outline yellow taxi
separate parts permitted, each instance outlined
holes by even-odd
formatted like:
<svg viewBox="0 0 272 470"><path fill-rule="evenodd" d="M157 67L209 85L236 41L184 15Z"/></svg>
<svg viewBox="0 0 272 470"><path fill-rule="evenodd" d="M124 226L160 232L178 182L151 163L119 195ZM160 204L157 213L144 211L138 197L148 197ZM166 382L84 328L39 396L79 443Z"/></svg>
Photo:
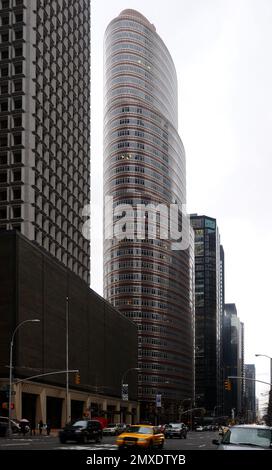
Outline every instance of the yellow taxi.
<svg viewBox="0 0 272 470"><path fill-rule="evenodd" d="M143 425L139 424L140 425L129 425L125 431L116 438L116 443L119 449L126 449L132 447L145 448L149 448L156 447L162 449L164 444L165 437L158 427L144 424Z"/></svg>

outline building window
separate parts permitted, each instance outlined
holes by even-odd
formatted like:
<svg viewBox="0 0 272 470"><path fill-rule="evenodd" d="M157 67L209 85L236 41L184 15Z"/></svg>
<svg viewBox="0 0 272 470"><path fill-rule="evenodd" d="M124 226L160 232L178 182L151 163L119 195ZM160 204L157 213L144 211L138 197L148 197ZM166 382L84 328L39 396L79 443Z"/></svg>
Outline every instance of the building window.
<svg viewBox="0 0 272 470"><path fill-rule="evenodd" d="M0 110L1 112L5 112L8 111L8 101L2 101L0 104Z"/></svg>
<svg viewBox="0 0 272 470"><path fill-rule="evenodd" d="M15 50L15 57L19 57L23 56L23 48L21 47L16 47Z"/></svg>
<svg viewBox="0 0 272 470"><path fill-rule="evenodd" d="M22 145L22 136L21 134L17 134L13 136L14 144L15 146L20 145Z"/></svg>
<svg viewBox="0 0 272 470"><path fill-rule="evenodd" d="M8 16L3 16L2 19L2 26L9 25L9 16L7 15Z"/></svg>
<svg viewBox="0 0 272 470"><path fill-rule="evenodd" d="M22 126L22 117L21 115L19 116L14 116L13 120L14 124L14 127L17 128Z"/></svg>
<svg viewBox="0 0 272 470"><path fill-rule="evenodd" d="M21 29L17 30L15 32L15 40L19 40L23 38L23 30Z"/></svg>
<svg viewBox="0 0 272 470"><path fill-rule="evenodd" d="M18 80L14 81L14 90L15 92L22 91L22 84L23 84L22 80Z"/></svg>
<svg viewBox="0 0 272 470"><path fill-rule="evenodd" d="M21 200L21 188L19 187L17 188L13 188L13 200Z"/></svg>
<svg viewBox="0 0 272 470"><path fill-rule="evenodd" d="M0 138L0 147L7 147L8 145L8 136L6 135L2 136Z"/></svg>
<svg viewBox="0 0 272 470"><path fill-rule="evenodd" d="M10 5L10 0L2 0L2 9L8 9Z"/></svg>
<svg viewBox="0 0 272 470"><path fill-rule="evenodd" d="M18 75L23 73L23 68L22 63L18 63L14 65L14 71L15 75Z"/></svg>
<svg viewBox="0 0 272 470"><path fill-rule="evenodd" d="M15 23L19 23L23 22L23 13L19 13L15 14Z"/></svg>
<svg viewBox="0 0 272 470"><path fill-rule="evenodd" d="M8 83L3 83L5 84L1 84L1 95L8 94Z"/></svg>
<svg viewBox="0 0 272 470"><path fill-rule="evenodd" d="M4 171L0 172L0 183L7 183L8 177L7 171Z"/></svg>
<svg viewBox="0 0 272 470"><path fill-rule="evenodd" d="M13 181L21 181L22 177L21 176L21 169L17 169L13 171Z"/></svg>
<svg viewBox="0 0 272 470"><path fill-rule="evenodd" d="M7 118L5 119L0 120L0 128L1 130L9 128L8 127L8 120Z"/></svg>
<svg viewBox="0 0 272 470"><path fill-rule="evenodd" d="M1 189L0 192L0 202L7 201L7 190L5 189Z"/></svg>
<svg viewBox="0 0 272 470"><path fill-rule="evenodd" d="M22 155L21 151L17 151L13 152L13 160L14 164L17 164L22 162Z"/></svg>
<svg viewBox="0 0 272 470"><path fill-rule="evenodd" d="M9 58L9 49L3 49L1 52L1 59L4 60Z"/></svg>
<svg viewBox="0 0 272 470"><path fill-rule="evenodd" d="M2 33L1 36L1 43L5 43L9 42L9 33Z"/></svg>
<svg viewBox="0 0 272 470"><path fill-rule="evenodd" d="M6 220L7 218L7 207L0 207L0 220Z"/></svg>
<svg viewBox="0 0 272 470"><path fill-rule="evenodd" d="M12 101L14 101L14 109L22 109L22 99L23 98L20 97L16 98Z"/></svg>
<svg viewBox="0 0 272 470"><path fill-rule="evenodd" d="M0 156L0 165L7 165L7 153L5 152L6 153L1 153Z"/></svg>
<svg viewBox="0 0 272 470"><path fill-rule="evenodd" d="M1 70L1 77L7 77L9 73L9 70L7 66L4 66L6 67L2 67L0 70Z"/></svg>
<svg viewBox="0 0 272 470"><path fill-rule="evenodd" d="M13 218L21 218L21 206L17 207L13 207Z"/></svg>

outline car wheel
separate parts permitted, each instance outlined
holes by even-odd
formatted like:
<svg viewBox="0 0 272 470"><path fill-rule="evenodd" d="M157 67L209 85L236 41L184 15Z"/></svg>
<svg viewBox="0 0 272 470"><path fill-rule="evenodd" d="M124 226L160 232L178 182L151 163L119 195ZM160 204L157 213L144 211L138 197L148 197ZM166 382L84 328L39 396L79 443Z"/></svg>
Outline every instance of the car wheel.
<svg viewBox="0 0 272 470"><path fill-rule="evenodd" d="M95 441L97 443L101 443L101 437L97 437Z"/></svg>
<svg viewBox="0 0 272 470"><path fill-rule="evenodd" d="M66 443L66 439L64 438L60 438L60 443L65 444Z"/></svg>
<svg viewBox="0 0 272 470"><path fill-rule="evenodd" d="M82 442L83 444L87 444L88 443L88 439L87 435L84 434L82 438Z"/></svg>
<svg viewBox="0 0 272 470"><path fill-rule="evenodd" d="M162 444L161 442L158 446L159 449L163 449L164 445L163 441Z"/></svg>

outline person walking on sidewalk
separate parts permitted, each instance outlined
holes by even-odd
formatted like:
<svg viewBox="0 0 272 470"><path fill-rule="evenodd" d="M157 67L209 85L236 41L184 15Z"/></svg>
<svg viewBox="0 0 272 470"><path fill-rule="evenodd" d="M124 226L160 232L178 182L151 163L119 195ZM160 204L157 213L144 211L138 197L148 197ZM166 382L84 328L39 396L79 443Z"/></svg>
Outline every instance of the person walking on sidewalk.
<svg viewBox="0 0 272 470"><path fill-rule="evenodd" d="M39 434L42 435L43 425L43 423L42 418L39 422Z"/></svg>
<svg viewBox="0 0 272 470"><path fill-rule="evenodd" d="M46 426L47 436L51 435L50 434L51 430L51 423L49 419Z"/></svg>
<svg viewBox="0 0 272 470"><path fill-rule="evenodd" d="M33 435L35 436L36 427L35 423L35 420L31 420L30 425L30 433L31 437Z"/></svg>

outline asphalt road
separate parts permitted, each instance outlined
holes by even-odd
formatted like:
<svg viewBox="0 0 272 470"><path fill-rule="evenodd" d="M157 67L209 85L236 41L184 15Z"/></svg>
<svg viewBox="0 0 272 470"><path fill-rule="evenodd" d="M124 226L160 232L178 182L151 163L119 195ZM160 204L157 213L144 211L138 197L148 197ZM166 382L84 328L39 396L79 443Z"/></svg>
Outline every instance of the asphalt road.
<svg viewBox="0 0 272 470"><path fill-rule="evenodd" d="M0 438L0 450L59 450L57 449L66 450L117 450L117 446L115 444L115 437L103 437L102 444L96 444L91 442L85 445L73 443L61 444L56 436L27 436L23 437L14 435L11 439L4 438ZM218 432L189 432L187 435L187 439L166 439L165 441L164 450L206 450L217 449L212 443L212 439L218 439Z"/></svg>

